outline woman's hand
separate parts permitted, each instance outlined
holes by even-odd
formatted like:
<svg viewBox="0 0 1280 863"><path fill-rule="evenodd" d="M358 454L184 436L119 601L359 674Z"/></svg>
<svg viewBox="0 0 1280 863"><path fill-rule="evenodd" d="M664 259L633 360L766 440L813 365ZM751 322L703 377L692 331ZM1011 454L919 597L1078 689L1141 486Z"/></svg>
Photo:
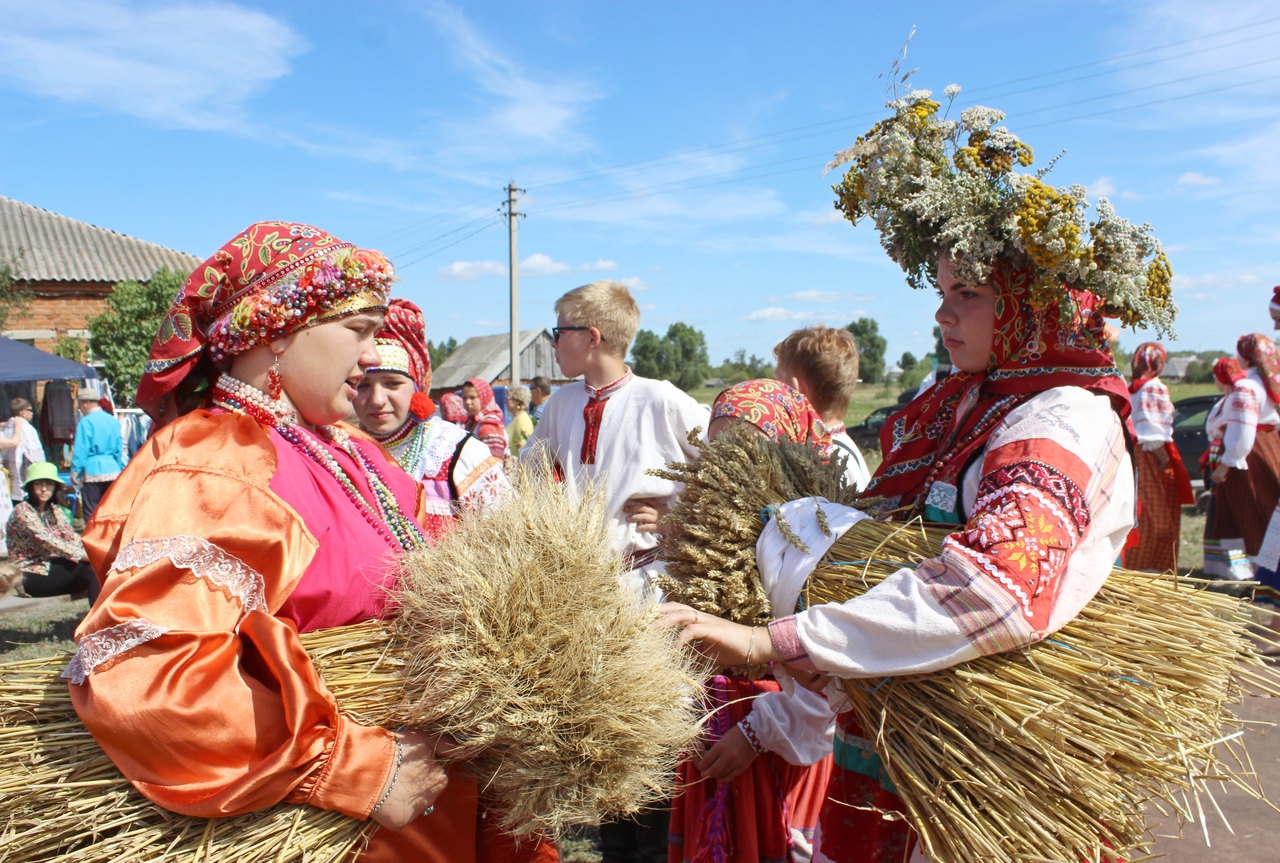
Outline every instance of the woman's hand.
<svg viewBox="0 0 1280 863"><path fill-rule="evenodd" d="M637 525L637 531L643 533L655 533L666 535L671 532L671 526L662 524L661 520L669 511L666 501L656 498L633 498L624 503L623 510L627 515L627 521Z"/></svg>
<svg viewBox="0 0 1280 863"><path fill-rule="evenodd" d="M658 606L659 615L654 625L660 627L681 627L676 639L677 645L690 645L722 666L751 665L780 661L781 657L774 650L767 627L748 627L705 614L680 603L664 603Z"/></svg>
<svg viewBox="0 0 1280 863"><path fill-rule="evenodd" d="M706 778L722 782L731 782L749 767L757 755L745 733L739 726L735 725L721 738L692 762L694 767Z"/></svg>
<svg viewBox="0 0 1280 863"><path fill-rule="evenodd" d="M448 780L445 768L437 757L448 754L447 744L422 732L411 731L400 734L402 760L398 770L387 779L390 789L384 785L383 793L387 795L371 816L380 826L398 832L428 811L446 787Z"/></svg>
<svg viewBox="0 0 1280 863"><path fill-rule="evenodd" d="M1211 473L1210 478L1214 484L1222 484L1226 479L1230 468L1226 465L1220 465Z"/></svg>
<svg viewBox="0 0 1280 863"><path fill-rule="evenodd" d="M1161 446L1154 451L1156 457L1158 469L1163 472L1169 469L1171 460L1168 452L1166 446Z"/></svg>

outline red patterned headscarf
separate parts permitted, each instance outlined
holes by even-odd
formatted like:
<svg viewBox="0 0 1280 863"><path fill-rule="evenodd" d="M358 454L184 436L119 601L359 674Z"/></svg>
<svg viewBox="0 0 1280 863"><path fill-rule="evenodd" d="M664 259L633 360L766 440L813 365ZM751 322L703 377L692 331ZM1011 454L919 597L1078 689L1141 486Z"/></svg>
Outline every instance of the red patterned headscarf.
<svg viewBox="0 0 1280 863"><path fill-rule="evenodd" d="M431 375L430 357L425 338L425 318L418 306L407 300L397 298L391 301L383 328L376 337L375 342L380 358L379 364L367 371L388 371L402 374L412 379L416 390L410 404L410 413L418 420L425 420L435 412L435 406L427 393L430 387Z"/></svg>
<svg viewBox="0 0 1280 863"><path fill-rule="evenodd" d="M1275 343L1265 335L1255 333L1243 336L1238 340L1237 349L1239 356L1257 369L1268 396L1273 402L1280 403L1280 354Z"/></svg>
<svg viewBox="0 0 1280 863"><path fill-rule="evenodd" d="M1132 378L1128 388L1130 393L1135 393L1143 386L1162 372L1167 362L1167 353L1163 346L1155 342L1144 342L1135 349L1132 360Z"/></svg>
<svg viewBox="0 0 1280 863"><path fill-rule="evenodd" d="M470 385L477 391L481 405L479 413L475 417L468 416L468 429L474 431L485 425L497 425L499 429L505 431L505 419L501 410L497 404L495 395L490 385L483 378L474 378L466 381L466 385Z"/></svg>
<svg viewBox="0 0 1280 863"><path fill-rule="evenodd" d="M804 394L778 381L761 379L745 381L728 387L718 395L712 406L712 419L727 417L746 421L777 441L789 440L795 443L811 443L825 450L831 446L831 438L819 415Z"/></svg>
<svg viewBox="0 0 1280 863"><path fill-rule="evenodd" d="M1077 386L1110 396L1113 408L1123 421L1131 412L1129 394L1106 341L1104 322L1093 293L1067 290L1065 316L1060 301L1038 310L1032 305L1030 274L1001 263L992 271L992 285L995 290L995 328L990 365L984 373L955 371L886 420L880 433L884 459L863 495L885 497L890 505L921 509L930 485L939 481L955 484L971 456L980 450L993 430L1010 411L1038 393L1057 387Z"/></svg>
<svg viewBox="0 0 1280 863"><path fill-rule="evenodd" d="M448 421L460 425L465 425L468 417L463 400L457 393L448 392L440 395L440 408L442 417Z"/></svg>
<svg viewBox="0 0 1280 863"><path fill-rule="evenodd" d="M161 422L166 400L206 357L216 363L258 346L265 345L306 326L370 310L387 308L394 270L379 252L359 249L309 225L286 222L261 222L251 225L197 267L184 284L165 317L145 365L135 402L156 420Z"/></svg>
<svg viewBox="0 0 1280 863"><path fill-rule="evenodd" d="M1269 311L1274 323L1275 329L1280 330L1280 285L1273 287L1273 295L1269 304Z"/></svg>
<svg viewBox="0 0 1280 863"><path fill-rule="evenodd" d="M1215 361L1213 371L1215 379L1225 385L1231 386L1246 375L1235 357L1221 357Z"/></svg>

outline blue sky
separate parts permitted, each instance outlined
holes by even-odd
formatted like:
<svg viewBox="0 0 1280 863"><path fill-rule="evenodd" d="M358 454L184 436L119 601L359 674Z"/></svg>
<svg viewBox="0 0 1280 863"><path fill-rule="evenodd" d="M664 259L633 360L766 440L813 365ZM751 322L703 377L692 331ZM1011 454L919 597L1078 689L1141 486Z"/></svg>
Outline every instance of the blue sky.
<svg viewBox="0 0 1280 863"><path fill-rule="evenodd" d="M553 324L552 302L565 290L600 277L632 284L650 330L683 320L704 331L715 363L740 347L763 356L793 327L873 316L889 340L889 357L931 351L933 297L909 290L866 224L855 228L835 216L825 162L884 114L884 73L914 27L906 64L920 87L963 86L958 105L985 104L1008 112L1007 125L1035 149L1038 166L1065 150L1049 180L1085 184L1135 222L1151 222L1172 258L1180 315L1176 348L1231 350L1239 333L1270 329L1265 307L1280 266L1280 7L1268 0L1205 4L1196 0L946 3L723 2L353 3L130 2L126 0L0 0L0 194L204 257L253 220L302 220L390 255L401 273L400 292L423 306L433 340L506 331L506 230L497 213L507 181L527 190L520 227L522 327Z"/></svg>

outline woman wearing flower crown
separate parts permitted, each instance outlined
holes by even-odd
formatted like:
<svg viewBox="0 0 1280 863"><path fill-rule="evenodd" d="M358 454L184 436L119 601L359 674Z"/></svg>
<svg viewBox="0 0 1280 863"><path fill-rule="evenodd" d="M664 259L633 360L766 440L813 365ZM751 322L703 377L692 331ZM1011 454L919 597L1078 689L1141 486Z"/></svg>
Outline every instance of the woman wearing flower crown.
<svg viewBox="0 0 1280 863"><path fill-rule="evenodd" d="M382 617L398 557L426 540L419 523L421 490L377 445L344 425L364 371L380 362L373 340L384 323L394 271L386 258L303 224L265 222L251 225L195 269L162 323L135 400L161 425L107 494L83 536L91 562L103 581L100 598L76 632L78 649L67 671L73 703L88 729L138 790L164 808L201 818L234 815L292 801L379 822L364 859L452 861L476 859L478 823L475 783L439 765L436 741L423 734L363 726L342 714L299 643L297 633Z"/></svg>
<svg viewBox="0 0 1280 863"><path fill-rule="evenodd" d="M882 678L941 669L987 654L1018 649L1054 633L1076 615L1104 583L1134 521L1134 476L1126 427L1131 400L1105 340L1102 312L1167 328L1174 311L1168 295L1168 265L1146 228L1132 227L1100 200L1096 223L1084 223L1084 189L1055 190L1036 177L1011 173L1013 164L1031 164L1031 151L998 123L1004 116L988 108L969 108L956 121L937 117L940 104L920 90L890 104L895 116L879 123L838 161L854 162L837 188L838 206L853 222L871 216L889 253L905 269L910 285L938 290L937 321L956 370L888 419L880 433L884 459L865 493L889 519L919 517L956 526L938 557L899 572L850 602L812 607L771 622L765 634L673 604L662 607L665 619L722 664L738 664L754 644L757 660L784 663L796 679L820 686L824 679ZM906 861L915 842L904 808L875 750L874 735L842 712L836 734L835 769L815 846L814 861ZM800 519L817 509L806 501L786 517ZM844 699L840 687L826 689L836 707ZM824 504L827 521L840 508ZM825 551L810 544L813 560Z"/></svg>
<svg viewBox="0 0 1280 863"><path fill-rule="evenodd" d="M424 487L427 526L433 533L444 529L461 510L478 509L506 494L510 488L501 459L494 457L486 445L460 427L441 418L428 394L431 380L431 366L425 338L425 319L420 309L408 300L392 299L384 327L375 340L380 359L378 366L368 369L358 385L354 406L362 428L388 449L403 469Z"/></svg>

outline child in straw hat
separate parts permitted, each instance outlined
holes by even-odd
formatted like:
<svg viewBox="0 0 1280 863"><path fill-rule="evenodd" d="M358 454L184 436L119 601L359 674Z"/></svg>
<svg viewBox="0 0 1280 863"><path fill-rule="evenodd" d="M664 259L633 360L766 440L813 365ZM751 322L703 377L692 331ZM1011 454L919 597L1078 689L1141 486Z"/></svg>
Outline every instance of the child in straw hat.
<svg viewBox="0 0 1280 863"><path fill-rule="evenodd" d="M938 557L899 571L854 600L795 611L799 587L834 539L805 523L816 521L813 501L801 501L786 515L795 533L813 538L802 566L769 548L788 543L771 521L756 551L759 561L780 560L779 576L797 587L764 631L720 620L672 603L661 608L664 620L723 664L741 663L750 649L758 661L782 662L798 680L819 685L824 678L873 678L943 669L983 655L1022 648L1058 630L1079 613L1106 579L1134 521L1134 476L1125 424L1130 412L1129 395L1105 341L1103 313L1166 331L1176 310L1169 297L1169 266L1149 230L1119 219L1106 201L1099 201L1097 222L1085 224L1083 188L1060 191L1010 168L1031 163L1031 150L998 123L1004 116L988 108L967 108L957 121L942 119L928 91L916 91L889 104L894 111L837 160L854 162L838 187L838 207L854 222L870 215L913 287L935 287L940 298L936 318L956 371L892 416L880 432L884 459L865 493L890 518L916 517L956 525ZM815 842L815 861L905 861L916 839L875 752L874 733L842 714L836 734L835 771ZM822 505L825 522L846 517L840 506ZM834 705L843 700L838 687L830 687Z"/></svg>

